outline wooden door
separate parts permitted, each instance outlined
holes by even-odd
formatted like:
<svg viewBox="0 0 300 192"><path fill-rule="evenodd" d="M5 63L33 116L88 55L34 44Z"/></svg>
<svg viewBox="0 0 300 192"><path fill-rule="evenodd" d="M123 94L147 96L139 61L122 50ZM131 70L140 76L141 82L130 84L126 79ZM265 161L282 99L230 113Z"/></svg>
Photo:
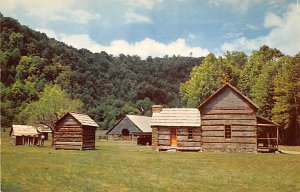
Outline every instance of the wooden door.
<svg viewBox="0 0 300 192"><path fill-rule="evenodd" d="M175 128L171 128L170 133L170 142L171 146L177 146L177 129Z"/></svg>

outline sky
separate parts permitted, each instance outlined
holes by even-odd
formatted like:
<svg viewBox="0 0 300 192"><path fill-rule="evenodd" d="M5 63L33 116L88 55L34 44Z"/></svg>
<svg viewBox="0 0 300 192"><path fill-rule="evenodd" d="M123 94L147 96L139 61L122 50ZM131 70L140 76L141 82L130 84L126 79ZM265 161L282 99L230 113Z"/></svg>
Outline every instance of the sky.
<svg viewBox="0 0 300 192"><path fill-rule="evenodd" d="M254 50L258 50L260 46L265 45L278 49L287 55L293 56L300 52L300 0L262 0L0 0L0 10L2 14L18 20L21 24L26 25L33 29L44 33L49 37L54 38L78 49L85 48L93 52L99 52L103 51L116 56L122 53L126 55L137 55L144 59L148 56L159 57L178 55L198 57L213 53L218 56L222 56L227 51L243 51L249 55Z"/></svg>

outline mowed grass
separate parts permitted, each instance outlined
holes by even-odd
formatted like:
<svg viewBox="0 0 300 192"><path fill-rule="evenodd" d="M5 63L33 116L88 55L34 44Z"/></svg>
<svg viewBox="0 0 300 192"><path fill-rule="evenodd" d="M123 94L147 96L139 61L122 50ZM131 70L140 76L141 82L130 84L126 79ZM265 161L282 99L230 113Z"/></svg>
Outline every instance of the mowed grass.
<svg viewBox="0 0 300 192"><path fill-rule="evenodd" d="M46 142L44 147L21 146L14 146L9 143L8 132L2 133L1 137L1 191L90 191L180 191L251 191L300 191L300 155L276 154L223 153L177 152L179 153L157 152L148 147L139 147L128 142L118 141L101 141L97 140L96 145L97 150L88 151L54 150L50 145L50 141Z"/></svg>

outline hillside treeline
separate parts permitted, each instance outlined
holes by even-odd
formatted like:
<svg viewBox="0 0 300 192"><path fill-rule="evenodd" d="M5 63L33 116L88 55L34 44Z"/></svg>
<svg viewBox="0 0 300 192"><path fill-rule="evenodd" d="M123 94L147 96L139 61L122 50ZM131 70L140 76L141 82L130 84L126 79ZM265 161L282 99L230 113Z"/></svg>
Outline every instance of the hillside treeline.
<svg viewBox="0 0 300 192"><path fill-rule="evenodd" d="M37 101L40 97L45 87L51 84L59 85L68 95L72 99L81 100L84 104L82 112L87 113L98 122L103 129L109 128L120 118L126 114L132 114L151 115L151 104L162 104L171 107L178 106L182 106L179 95L180 83L186 81L192 68L202 62L203 58L196 58L176 56L166 56L163 58L155 58L149 57L143 61L139 56L120 55L118 56L113 56L105 52L97 53L93 53L85 49L76 49L63 43L47 37L45 34L32 30L26 26L21 25L16 19L0 16L1 32L1 49L0 53L1 71L1 124L4 126L9 126L13 123L24 123L24 119L17 116L25 109L28 104Z"/></svg>

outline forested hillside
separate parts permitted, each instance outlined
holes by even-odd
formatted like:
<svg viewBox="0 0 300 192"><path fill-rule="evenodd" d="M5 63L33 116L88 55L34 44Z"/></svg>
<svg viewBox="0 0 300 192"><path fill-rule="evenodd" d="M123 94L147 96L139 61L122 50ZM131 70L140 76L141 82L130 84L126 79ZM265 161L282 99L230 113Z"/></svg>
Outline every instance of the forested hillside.
<svg viewBox="0 0 300 192"><path fill-rule="evenodd" d="M110 127L121 117L126 114L135 114L150 115L150 108L153 103L159 104L163 104L170 107L178 106L183 106L179 97L179 91L180 83L186 81L192 68L202 62L203 58L196 58L175 56L160 58L147 57L146 61L137 56L132 56L120 55L115 57L106 52L96 53L95 54L85 49L78 50L65 44L49 38L45 34L32 30L26 26L20 25L18 21L1 15L1 49L0 53L1 71L1 124L7 126L13 123L26 123L26 119L18 117L20 112L25 110L28 104L38 100L41 96L45 86L53 84L59 85L68 95L72 99L80 100L84 103L83 112L88 114L92 117L100 124L101 128L106 129Z"/></svg>

